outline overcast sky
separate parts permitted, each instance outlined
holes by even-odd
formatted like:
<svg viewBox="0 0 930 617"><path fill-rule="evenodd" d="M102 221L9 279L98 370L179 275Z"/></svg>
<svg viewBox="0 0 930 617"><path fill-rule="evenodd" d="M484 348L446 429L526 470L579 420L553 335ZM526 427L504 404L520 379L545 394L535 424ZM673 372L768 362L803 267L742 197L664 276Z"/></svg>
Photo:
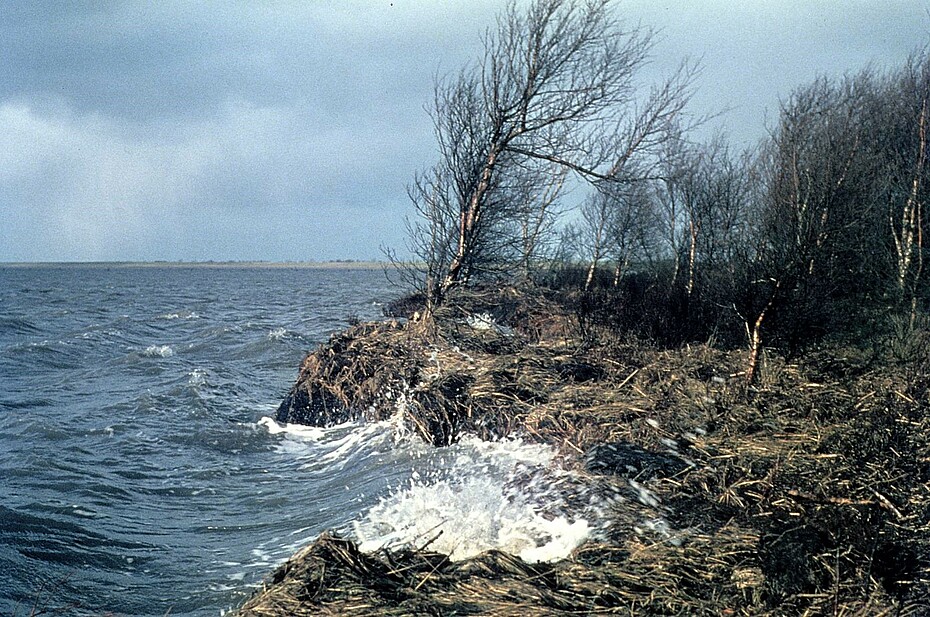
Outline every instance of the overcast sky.
<svg viewBox="0 0 930 617"><path fill-rule="evenodd" d="M405 189L415 172L431 164L437 155L426 111L435 75L452 72L477 54L482 33L505 0L337 0L209 2L43 2L6 0L0 6L0 261L197 260L311 260L380 258L379 245L403 245L403 217L411 211ZM628 22L656 28L662 33L653 61L642 77L659 78L686 57L700 59L703 69L693 107L699 113L730 109L716 122L741 146L763 137L782 97L820 74L839 75L871 65L892 67L930 39L930 0L619 0L616 10Z"/></svg>

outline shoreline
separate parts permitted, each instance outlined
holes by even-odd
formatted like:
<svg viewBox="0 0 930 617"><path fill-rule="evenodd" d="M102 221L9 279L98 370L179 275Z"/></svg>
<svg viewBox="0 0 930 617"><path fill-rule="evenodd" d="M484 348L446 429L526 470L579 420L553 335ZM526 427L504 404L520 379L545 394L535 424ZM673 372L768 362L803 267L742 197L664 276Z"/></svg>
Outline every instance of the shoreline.
<svg viewBox="0 0 930 617"><path fill-rule="evenodd" d="M285 269L372 270L396 267L389 262L336 260L319 262L313 261L283 262L255 261L197 261L189 262L167 261L143 261L61 262L0 262L0 268L25 269L58 268L62 269L75 268L149 269L154 268L213 269Z"/></svg>
<svg viewBox="0 0 930 617"><path fill-rule="evenodd" d="M757 385L744 383L749 351L694 344L672 349L608 335L593 344L577 338L569 306L503 289L497 296L477 305L460 304L433 322L369 322L338 332L304 359L296 382L276 413L276 420L310 425L355 420L377 421L396 412L395 401L387 392L406 392L405 422L428 443L441 447L468 433L487 440L519 434L558 448L568 470L593 488L621 494L608 538L583 543L566 560L534 564L495 550L457 562L426 547L363 553L354 541L325 533L281 566L233 613L238 616L468 614L522 615L606 612L660 615L754 615L868 613L881 606L901 615L919 615L930 599L930 485L917 470L930 455L930 375L927 370L887 358L878 363L866 351L838 345L820 347L790 362L768 353ZM502 328L469 325L468 315L489 314ZM669 528L649 528L648 520L666 520Z"/></svg>

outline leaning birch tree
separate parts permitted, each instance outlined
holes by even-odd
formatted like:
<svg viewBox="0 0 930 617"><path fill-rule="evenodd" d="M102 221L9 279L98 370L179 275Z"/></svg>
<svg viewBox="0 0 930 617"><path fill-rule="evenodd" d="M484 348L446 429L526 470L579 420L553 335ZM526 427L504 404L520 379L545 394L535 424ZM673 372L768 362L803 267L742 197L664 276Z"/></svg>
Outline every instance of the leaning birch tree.
<svg viewBox="0 0 930 617"><path fill-rule="evenodd" d="M640 97L635 79L652 47L652 33L639 27L625 28L615 17L611 0L534 0L525 8L512 1L484 37L484 53L479 62L437 83L431 111L440 157L434 168L417 177L409 191L419 217L411 226L411 247L422 264L429 311L442 302L450 290L463 284L498 257L499 248L510 243L499 235L515 215L515 205L507 197L512 177L526 178L526 169L536 168L543 174L570 171L594 183L629 181L629 165L663 138L663 130L674 125L688 97L693 70L685 67L646 97ZM553 185L552 178L539 177L539 185ZM548 166L532 165L544 161Z"/></svg>

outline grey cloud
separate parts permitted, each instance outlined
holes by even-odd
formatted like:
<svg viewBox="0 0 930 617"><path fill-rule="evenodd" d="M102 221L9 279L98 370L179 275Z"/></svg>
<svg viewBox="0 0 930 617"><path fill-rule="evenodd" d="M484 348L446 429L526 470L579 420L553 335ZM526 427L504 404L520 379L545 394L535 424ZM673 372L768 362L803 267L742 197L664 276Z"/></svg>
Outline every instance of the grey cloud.
<svg viewBox="0 0 930 617"><path fill-rule="evenodd" d="M504 0L402 0L279 2L196 2L135 0L123 2L57 3L6 1L0 9L0 188L0 260L171 259L284 259L373 257L379 244L402 245L404 215L410 211L404 188L416 170L432 163L435 153L430 122L423 110L432 93L432 76L454 71L477 54L482 33ZM929 21L922 1L765 2L625 0L617 4L621 17L661 29L655 60L643 76L647 82L669 72L685 55L703 58L704 69L694 103L700 112L734 108L715 122L746 143L763 135L764 109L774 109L791 88L822 72L837 74L874 62L894 62L925 41Z"/></svg>
<svg viewBox="0 0 930 617"><path fill-rule="evenodd" d="M116 122L71 115L52 117L40 115L25 106L0 106L0 128L8 137L8 149L0 155L0 200L14 205L56 241L48 259L104 259L125 252L128 246L143 244L156 256L172 245L161 243L167 238L188 237L193 232L203 235L199 243L191 238L191 251L171 249L185 258L210 258L200 254L218 241L216 231L232 220L279 221L285 235L299 222L309 231L320 214L319 205L343 200L345 207L325 220L327 226L346 224L342 234L330 232L313 244L318 257L337 258L353 247L345 241L355 233L348 227L366 218L370 227L374 209L382 212L415 165L411 161L389 157L394 147L387 134L318 128L306 135L299 133L305 119L293 110L262 108L242 104L228 105L213 120L182 123L162 135L143 138L127 132ZM9 234L2 245L6 250L25 243L30 231L20 218L3 233ZM302 245L277 246L274 259L299 259ZM378 217L378 225L395 232L400 228L400 216ZM245 223L238 235L245 248L255 226Z"/></svg>
<svg viewBox="0 0 930 617"><path fill-rule="evenodd" d="M837 76L872 66L879 69L896 66L912 51L930 42L930 6L922 0L889 0L885 3L866 0L838 0L815 2L804 0L773 0L684 2L671 0L626 0L627 12L660 27L660 41L656 50L655 74L670 70L684 55L700 59L703 69L694 101L695 107L705 112L727 111L711 123L711 128L725 130L740 143L748 145L765 134L766 123L771 124L777 116L779 101L789 95L792 89L822 75Z"/></svg>
<svg viewBox="0 0 930 617"><path fill-rule="evenodd" d="M48 10L57 4L12 4L0 26L0 51L8 61L0 65L0 98L26 97L54 101L63 100L78 113L92 111L139 121L166 117L208 114L230 97L261 105L275 105L300 101L337 113L354 110L373 97L404 101L415 87L420 95L440 63L437 46L451 47L444 55L458 56L455 47L474 48L488 14L481 14L481 4L452 3L456 11L393 7L387 2L359 3L228 3L129 2L90 6L85 10ZM434 22L450 14L472 18Z"/></svg>

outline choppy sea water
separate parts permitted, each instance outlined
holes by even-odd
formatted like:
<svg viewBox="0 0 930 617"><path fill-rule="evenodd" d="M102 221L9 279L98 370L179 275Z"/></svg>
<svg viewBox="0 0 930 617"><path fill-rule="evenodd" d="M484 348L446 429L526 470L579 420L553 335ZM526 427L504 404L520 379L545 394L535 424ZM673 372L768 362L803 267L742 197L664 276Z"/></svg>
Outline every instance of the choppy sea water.
<svg viewBox="0 0 930 617"><path fill-rule="evenodd" d="M402 397L394 421L368 425L348 424L325 429L278 425L269 418L293 380L302 355L353 319L381 319L381 303L398 293L379 271L296 268L69 266L0 267L0 615L27 615L35 609L74 615L220 615L241 602L276 565L328 528L355 537L365 549L423 544L461 559L495 546L534 561L562 557L591 533L600 504L559 509L559 492L551 489L563 479L550 449L518 440L492 444L469 437L450 449L429 449L404 427Z"/></svg>

